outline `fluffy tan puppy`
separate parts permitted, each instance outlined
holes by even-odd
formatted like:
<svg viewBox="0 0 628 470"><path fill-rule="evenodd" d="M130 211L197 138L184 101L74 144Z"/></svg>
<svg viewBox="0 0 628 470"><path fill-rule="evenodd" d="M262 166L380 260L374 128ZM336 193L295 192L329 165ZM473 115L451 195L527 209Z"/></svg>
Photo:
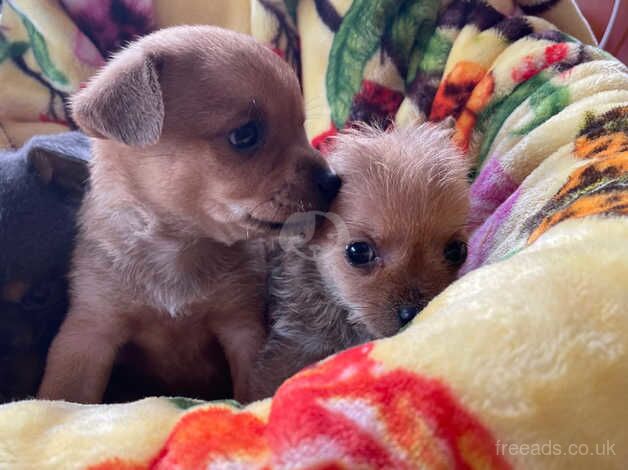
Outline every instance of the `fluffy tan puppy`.
<svg viewBox="0 0 628 470"><path fill-rule="evenodd" d="M272 395L281 382L305 366L348 347L376 338L392 335L408 323L438 294L456 278L458 269L466 257L466 224L469 207L468 200L467 165L451 141L449 129L444 125L424 124L420 126L383 131L366 127L346 132L337 139L330 163L344 181L328 217L306 246L284 244L273 257L269 284L270 298L269 305L270 335L256 366L254 393L257 398Z"/></svg>
<svg viewBox="0 0 628 470"><path fill-rule="evenodd" d="M82 129L95 138L91 186L80 213L80 233L73 259L71 309L51 347L39 397L84 402L101 402L114 362L160 384L160 392L210 398L224 396L230 371L237 400L247 401L249 372L265 334L262 321L264 270L259 243L246 241L275 235L293 212L327 209L341 182L308 142L303 128L304 114L298 81L287 64L249 37L214 27L175 27L146 36L120 53L72 100L73 116ZM223 370L225 357L230 370Z"/></svg>

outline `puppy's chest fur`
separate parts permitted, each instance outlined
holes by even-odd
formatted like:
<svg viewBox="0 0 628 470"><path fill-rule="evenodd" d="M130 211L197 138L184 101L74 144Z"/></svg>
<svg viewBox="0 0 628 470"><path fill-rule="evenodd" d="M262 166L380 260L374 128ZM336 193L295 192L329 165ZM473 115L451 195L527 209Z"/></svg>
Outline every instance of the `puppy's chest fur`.
<svg viewBox="0 0 628 470"><path fill-rule="evenodd" d="M324 284L315 262L292 251L271 254L271 274L268 282L269 298L269 316L274 334L300 344L305 355L320 356L354 345L363 340L365 332L347 321L348 311L333 298Z"/></svg>
<svg viewBox="0 0 628 470"><path fill-rule="evenodd" d="M138 219L131 211L106 212L92 205L93 201L88 200L83 210L83 225L74 256L72 276L73 308L105 326L102 330L119 332L124 338L116 363L123 376L133 370L132 382L144 382L145 387L138 387L137 397L158 393L175 393L212 399L227 395L229 371L217 337L224 324L239 316L262 322L264 277L265 267L261 243L249 242L226 246L208 239L178 239L162 232L159 227ZM108 394L114 400L136 398L125 389ZM206 395L207 390L223 394Z"/></svg>
<svg viewBox="0 0 628 470"><path fill-rule="evenodd" d="M261 354L257 365L260 376L264 377L264 384L258 384L256 392L263 396L269 395L287 378L306 366L344 349L369 341L373 338L363 327L349 323L347 309L336 300L325 285L320 273L314 261L292 251L273 251L269 258L270 272L267 282L268 298L268 320L271 325L268 340Z"/></svg>
<svg viewBox="0 0 628 470"><path fill-rule="evenodd" d="M148 308L165 313L171 317L178 317L196 314L202 309L230 310L237 301L232 294L236 290L243 291L240 299L246 299L246 294L261 290L264 268L261 244L256 242L239 242L229 247L207 238L196 238L178 233L173 235L156 216L150 216L138 208L126 208L114 210L103 210L96 198L89 197L82 211L83 224L74 258L74 284L86 284L92 278L104 293L111 290L119 300L118 304L131 306L130 310ZM92 292L91 286L85 285L85 291Z"/></svg>
<svg viewBox="0 0 628 470"><path fill-rule="evenodd" d="M223 351L208 322L207 313L200 310L178 317L172 318L151 308L138 313L128 324L132 334L128 341L119 351L111 379L106 401L127 401L154 395L181 395L211 400L231 396L231 386L229 376L229 368Z"/></svg>

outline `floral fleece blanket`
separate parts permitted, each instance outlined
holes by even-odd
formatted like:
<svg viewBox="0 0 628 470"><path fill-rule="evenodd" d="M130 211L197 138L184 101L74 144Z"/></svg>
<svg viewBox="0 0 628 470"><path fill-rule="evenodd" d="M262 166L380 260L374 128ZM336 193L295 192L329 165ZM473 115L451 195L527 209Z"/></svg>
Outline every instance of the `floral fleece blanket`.
<svg viewBox="0 0 628 470"><path fill-rule="evenodd" d="M182 398L151 398L128 404L88 406L58 402L26 401L0 406L0 469L88 468L93 469L167 469L498 468L625 468L628 457L628 171L628 74L625 66L594 47L590 31L571 0L249 0L178 0L3 0L0 24L0 143L17 147L33 134L57 132L72 126L65 101L124 41L158 27L178 23L214 23L253 34L292 64L300 75L308 111L307 129L314 145L326 151L329 136L356 120L409 123L417 119L456 118L456 139L472 162L472 237L464 276L438 297L399 335L341 353L288 379L273 398L244 408L233 402L204 403Z"/></svg>

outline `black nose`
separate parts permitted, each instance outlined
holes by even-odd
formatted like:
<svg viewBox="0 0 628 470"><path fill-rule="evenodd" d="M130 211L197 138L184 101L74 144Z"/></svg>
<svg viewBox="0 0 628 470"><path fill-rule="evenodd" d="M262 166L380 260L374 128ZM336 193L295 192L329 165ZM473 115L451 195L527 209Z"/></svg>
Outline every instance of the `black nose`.
<svg viewBox="0 0 628 470"><path fill-rule="evenodd" d="M409 323L418 313L420 309L416 306L408 305L404 305L398 308L398 316L400 324L402 327Z"/></svg>
<svg viewBox="0 0 628 470"><path fill-rule="evenodd" d="M341 186L341 180L335 173L323 168L315 170L314 179L316 186L323 196L326 202L330 203L336 196Z"/></svg>

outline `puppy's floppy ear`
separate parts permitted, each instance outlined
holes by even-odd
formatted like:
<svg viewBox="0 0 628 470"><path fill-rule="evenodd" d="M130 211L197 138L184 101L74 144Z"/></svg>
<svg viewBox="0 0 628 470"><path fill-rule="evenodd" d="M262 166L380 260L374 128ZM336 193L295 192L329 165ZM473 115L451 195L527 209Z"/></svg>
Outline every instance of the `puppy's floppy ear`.
<svg viewBox="0 0 628 470"><path fill-rule="evenodd" d="M139 48L131 48L118 55L81 91L72 98L73 118L86 133L94 137L112 139L130 146L143 146L156 143L159 139L162 131L164 116L164 106L162 92L159 80L157 58L153 55L147 54Z"/></svg>
<svg viewBox="0 0 628 470"><path fill-rule="evenodd" d="M80 132L69 132L60 134L34 137L25 146L27 164L33 169L44 184L53 184L71 193L82 194L86 187L89 177L88 161L91 157L91 146L88 138Z"/></svg>

